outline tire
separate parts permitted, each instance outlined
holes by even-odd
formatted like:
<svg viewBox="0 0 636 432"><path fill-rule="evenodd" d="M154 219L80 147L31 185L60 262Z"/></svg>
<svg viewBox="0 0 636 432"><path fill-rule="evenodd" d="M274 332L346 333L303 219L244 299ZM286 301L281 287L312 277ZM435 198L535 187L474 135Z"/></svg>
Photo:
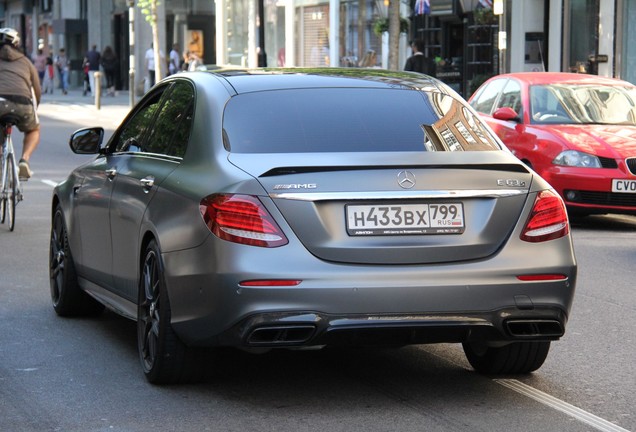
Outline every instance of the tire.
<svg viewBox="0 0 636 432"><path fill-rule="evenodd" d="M5 223L6 215L6 199L4 198L0 198L0 223L4 224Z"/></svg>
<svg viewBox="0 0 636 432"><path fill-rule="evenodd" d="M483 343L463 343L463 347L466 357L473 368L479 373L490 375L507 374L526 374L534 371L540 368L546 359L550 346L550 341L532 341L528 342L516 342L500 347L490 347Z"/></svg>
<svg viewBox="0 0 636 432"><path fill-rule="evenodd" d="M6 208L8 227L10 231L14 231L15 223L15 212L17 196L18 193L17 188L16 179L15 162L12 154L8 154L7 161L8 168L6 177L7 181L7 190L8 194L5 206Z"/></svg>
<svg viewBox="0 0 636 432"><path fill-rule="evenodd" d="M68 237L62 210L58 204L54 214L51 231L49 260L50 264L50 288L52 301L55 312L60 316L98 315L105 307L83 291L79 286L73 260L69 246Z"/></svg>
<svg viewBox="0 0 636 432"><path fill-rule="evenodd" d="M6 206L7 202L6 197L2 197L1 199L0 197L0 223L4 224L5 223L6 215ZM0 176L2 176L4 167L0 164ZM0 180L0 186L4 186L1 179Z"/></svg>
<svg viewBox="0 0 636 432"><path fill-rule="evenodd" d="M165 282L161 253L154 239L146 247L142 266L139 293L137 330L138 350L143 371L147 380L154 384L172 384L188 382L196 382L203 379L201 361L198 350L188 347L178 338L171 325L171 310Z"/></svg>

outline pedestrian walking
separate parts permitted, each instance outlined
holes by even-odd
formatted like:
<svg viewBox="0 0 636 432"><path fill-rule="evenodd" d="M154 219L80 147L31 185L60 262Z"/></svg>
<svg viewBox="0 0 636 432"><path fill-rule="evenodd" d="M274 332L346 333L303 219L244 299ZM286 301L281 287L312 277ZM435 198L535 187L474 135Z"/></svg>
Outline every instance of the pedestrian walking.
<svg viewBox="0 0 636 432"><path fill-rule="evenodd" d="M407 59L404 69L406 71L413 71L429 75L434 77L436 73L436 65L434 59L427 56L424 53L426 47L425 42L421 39L415 39L411 44L413 55Z"/></svg>
<svg viewBox="0 0 636 432"><path fill-rule="evenodd" d="M152 88L155 84L156 80L155 69L155 60L154 49L152 43L148 49L145 54L145 63L148 79L148 88ZM165 56L163 51L159 50L159 61L165 62Z"/></svg>
<svg viewBox="0 0 636 432"><path fill-rule="evenodd" d="M44 54L43 49L39 48L36 55L33 59L33 63L38 73L40 80L41 85L44 79L46 64L47 56Z"/></svg>
<svg viewBox="0 0 636 432"><path fill-rule="evenodd" d="M170 75L177 73L180 69L180 62L179 45L176 43L174 43L171 50L169 54L169 60L168 69Z"/></svg>
<svg viewBox="0 0 636 432"><path fill-rule="evenodd" d="M60 75L59 79L60 79L61 88L64 95L68 94L68 79L70 64L70 62L66 54L65 48L60 48L59 53L55 62L58 69Z"/></svg>
<svg viewBox="0 0 636 432"><path fill-rule="evenodd" d="M114 50L111 46L106 46L101 56L101 64L106 78L107 90L107 94L110 96L115 96L116 79L115 80L118 63L118 59L117 55Z"/></svg>
<svg viewBox="0 0 636 432"><path fill-rule="evenodd" d="M97 45L92 45L91 49L86 54L84 60L84 64L88 63L89 75L89 81L91 96L95 96L96 87L102 84L99 82L95 82L95 72L100 71L101 55L97 50Z"/></svg>
<svg viewBox="0 0 636 432"><path fill-rule="evenodd" d="M46 58L46 62L43 80L42 87L42 93L48 93L53 94L54 90L54 83L55 71L52 58L50 56Z"/></svg>

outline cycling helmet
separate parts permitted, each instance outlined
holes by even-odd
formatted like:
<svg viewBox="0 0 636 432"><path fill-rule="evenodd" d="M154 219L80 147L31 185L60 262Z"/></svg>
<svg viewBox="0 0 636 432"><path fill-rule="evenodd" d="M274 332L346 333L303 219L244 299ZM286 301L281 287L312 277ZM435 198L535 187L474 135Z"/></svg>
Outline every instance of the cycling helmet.
<svg viewBox="0 0 636 432"><path fill-rule="evenodd" d="M0 44L9 44L16 48L18 48L20 44L20 38L19 33L15 29L9 28L0 28Z"/></svg>

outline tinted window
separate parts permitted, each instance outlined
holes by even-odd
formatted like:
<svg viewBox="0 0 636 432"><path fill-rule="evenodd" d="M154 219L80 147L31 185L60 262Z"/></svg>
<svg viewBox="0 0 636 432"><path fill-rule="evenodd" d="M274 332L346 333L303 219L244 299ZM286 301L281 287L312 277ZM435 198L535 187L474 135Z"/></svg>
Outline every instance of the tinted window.
<svg viewBox="0 0 636 432"><path fill-rule="evenodd" d="M479 112L490 114L497 98L507 80L505 79L500 79L489 82L479 94L471 102L472 107Z"/></svg>
<svg viewBox="0 0 636 432"><path fill-rule="evenodd" d="M169 94L165 97L144 151L154 153L180 157L184 156L188 141L192 124L194 101L194 92L192 87L188 82L180 81L173 85Z"/></svg>
<svg viewBox="0 0 636 432"><path fill-rule="evenodd" d="M142 147L144 135L151 128L151 122L155 115L159 107L160 100L163 93L168 87L164 87L158 91L154 92L150 98L144 101L142 106L122 125L110 146L117 152L124 152L129 151L133 152L144 151Z"/></svg>
<svg viewBox="0 0 636 432"><path fill-rule="evenodd" d="M439 93L427 93L410 90L366 89L355 88L313 89L272 91L242 94L229 101L224 116L224 131L227 145L230 151L238 153L355 152L400 151L442 151L498 149L497 144L490 140L467 143L459 129L454 126L458 121L471 129L461 102ZM471 118L470 122L479 121Z"/></svg>

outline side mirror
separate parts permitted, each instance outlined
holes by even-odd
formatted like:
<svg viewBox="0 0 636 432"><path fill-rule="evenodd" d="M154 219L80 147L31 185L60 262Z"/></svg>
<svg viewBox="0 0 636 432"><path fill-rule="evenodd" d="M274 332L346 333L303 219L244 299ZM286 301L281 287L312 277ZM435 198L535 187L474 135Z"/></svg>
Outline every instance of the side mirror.
<svg viewBox="0 0 636 432"><path fill-rule="evenodd" d="M74 131L70 138L69 144L72 151L77 154L98 154L104 137L104 129L101 127L95 127L91 128L85 128Z"/></svg>
<svg viewBox="0 0 636 432"><path fill-rule="evenodd" d="M512 109L513 108L507 107L497 108L493 114L493 118L500 120L507 121L522 122L517 112Z"/></svg>

